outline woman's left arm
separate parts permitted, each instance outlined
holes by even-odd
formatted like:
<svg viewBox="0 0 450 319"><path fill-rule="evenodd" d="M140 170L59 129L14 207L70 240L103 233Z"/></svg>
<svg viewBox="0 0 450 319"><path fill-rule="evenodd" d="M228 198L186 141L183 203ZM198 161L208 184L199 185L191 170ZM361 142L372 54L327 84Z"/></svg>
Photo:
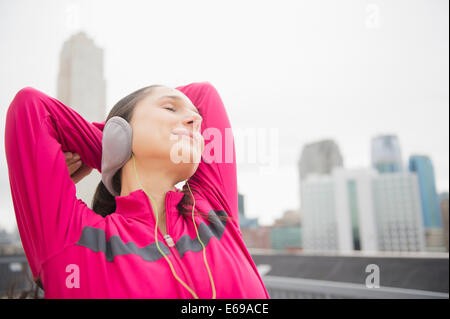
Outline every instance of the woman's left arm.
<svg viewBox="0 0 450 319"><path fill-rule="evenodd" d="M203 119L201 125L201 132L205 140L205 147L197 170L193 176L188 180L191 185L203 192L208 199L216 203L225 210L227 214L231 216L233 221L240 230L239 224L236 159L234 138L229 118L223 102L217 90L211 83L207 82L196 82L175 88L185 94L197 108Z"/></svg>

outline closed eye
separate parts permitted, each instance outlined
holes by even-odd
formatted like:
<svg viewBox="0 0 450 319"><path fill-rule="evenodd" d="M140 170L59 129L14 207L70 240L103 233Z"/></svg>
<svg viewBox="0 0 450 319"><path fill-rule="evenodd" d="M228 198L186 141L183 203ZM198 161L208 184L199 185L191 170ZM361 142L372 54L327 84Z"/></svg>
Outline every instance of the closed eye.
<svg viewBox="0 0 450 319"><path fill-rule="evenodd" d="M172 107L165 107L165 109L171 110L173 112L177 111Z"/></svg>

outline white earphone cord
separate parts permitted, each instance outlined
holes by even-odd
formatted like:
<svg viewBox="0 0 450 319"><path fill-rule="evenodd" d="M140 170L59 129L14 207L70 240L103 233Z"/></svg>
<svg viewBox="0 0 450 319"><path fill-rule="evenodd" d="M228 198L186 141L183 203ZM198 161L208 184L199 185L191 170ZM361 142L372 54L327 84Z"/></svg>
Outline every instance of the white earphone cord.
<svg viewBox="0 0 450 319"><path fill-rule="evenodd" d="M135 158L132 152L132 156L134 164L134 168L136 176L137 181L141 188L149 198L152 204L152 208L155 208L156 221L155 232L155 239L157 247L159 251L163 256L168 263L172 271L172 273L177 280L192 294L195 299L200 299L195 292L181 280L175 272L173 266L170 261L160 248L158 243L157 236L158 218L158 214L152 198L145 190L139 180L136 168ZM195 199L190 188L188 181L186 181L189 190L193 201L192 218L195 229L196 229L197 237L203 248L203 253L204 261L210 280L212 288L212 295L213 293L212 299L216 299L216 292L213 278L208 265L206 258L205 249L206 249L203 243L200 238L194 217Z"/></svg>

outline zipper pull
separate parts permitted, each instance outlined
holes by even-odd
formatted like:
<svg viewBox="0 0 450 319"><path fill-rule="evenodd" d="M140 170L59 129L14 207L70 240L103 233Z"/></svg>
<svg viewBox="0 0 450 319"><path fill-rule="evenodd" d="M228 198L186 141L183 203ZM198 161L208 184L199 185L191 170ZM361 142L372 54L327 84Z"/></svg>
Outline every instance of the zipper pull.
<svg viewBox="0 0 450 319"><path fill-rule="evenodd" d="M169 247L173 247L175 245L172 238L171 238L169 234L165 234L167 235L164 235L164 238L166 242Z"/></svg>

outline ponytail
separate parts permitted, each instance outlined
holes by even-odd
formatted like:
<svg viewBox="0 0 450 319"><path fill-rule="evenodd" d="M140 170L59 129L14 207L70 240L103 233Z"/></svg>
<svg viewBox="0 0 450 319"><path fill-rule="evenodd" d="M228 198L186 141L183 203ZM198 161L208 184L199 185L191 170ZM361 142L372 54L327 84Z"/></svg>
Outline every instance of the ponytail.
<svg viewBox="0 0 450 319"><path fill-rule="evenodd" d="M96 189L92 202L92 210L96 213L104 217L111 214L115 212L116 208L116 204L115 197L108 191L106 187L101 180ZM116 191L120 193L121 189L121 184L120 179L122 168L117 171L117 172L113 177L113 186Z"/></svg>

